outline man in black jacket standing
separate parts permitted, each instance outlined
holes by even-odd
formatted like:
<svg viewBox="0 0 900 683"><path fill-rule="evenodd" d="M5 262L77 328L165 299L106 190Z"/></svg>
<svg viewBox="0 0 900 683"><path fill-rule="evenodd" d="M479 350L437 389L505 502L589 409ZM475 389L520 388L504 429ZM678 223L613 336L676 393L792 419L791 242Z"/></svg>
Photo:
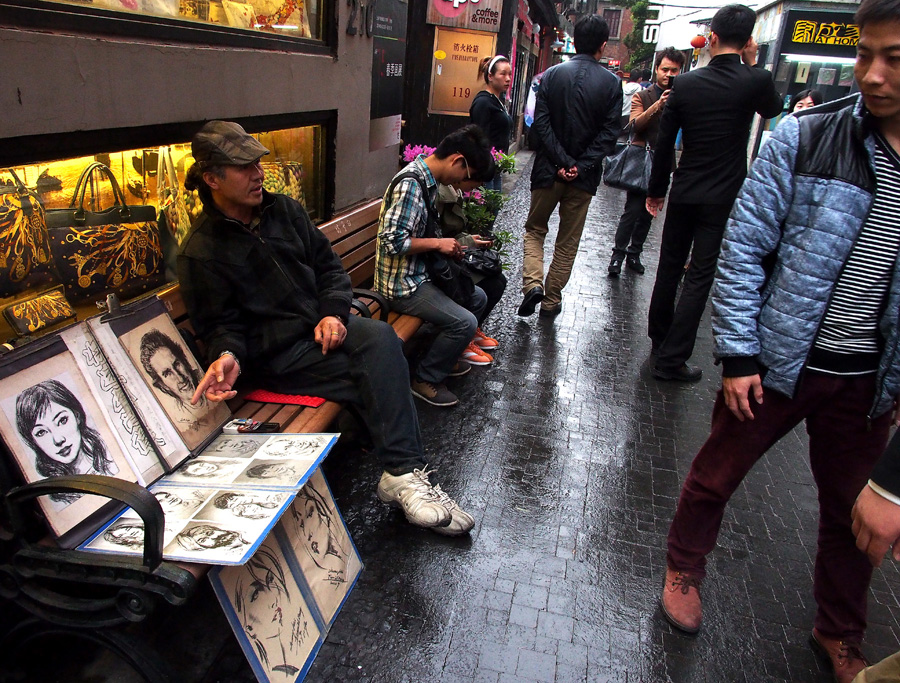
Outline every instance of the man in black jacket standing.
<svg viewBox="0 0 900 683"><path fill-rule="evenodd" d="M677 77L662 117L646 204L648 212L655 217L663 206L672 166L675 139L679 129L683 130L683 153L674 175L668 210L662 236L659 264L650 304L648 330L656 358L653 373L657 379L693 382L701 379L702 371L685 363L692 354L699 324L712 284L724 229L733 203L747 172L746 152L753 112L770 119L782 111L782 102L768 71L754 68L758 46L752 36L756 13L744 5L729 5L719 10L712 19L709 51L713 60L705 67ZM689 254L691 259L676 308L677 286Z"/></svg>
<svg viewBox="0 0 900 683"><path fill-rule="evenodd" d="M557 315L561 310L561 291L568 281L579 244L589 204L599 185L603 158L613 150L619 131L623 95L621 81L598 62L609 36L609 28L605 20L597 14L578 20L574 29L575 57L544 72L537 95L533 130L540 141L531 175L531 206L525 226L523 275L523 300L518 311L519 316L530 316L540 302L542 315ZM544 282L543 251L550 216L559 204L560 224L551 265Z"/></svg>

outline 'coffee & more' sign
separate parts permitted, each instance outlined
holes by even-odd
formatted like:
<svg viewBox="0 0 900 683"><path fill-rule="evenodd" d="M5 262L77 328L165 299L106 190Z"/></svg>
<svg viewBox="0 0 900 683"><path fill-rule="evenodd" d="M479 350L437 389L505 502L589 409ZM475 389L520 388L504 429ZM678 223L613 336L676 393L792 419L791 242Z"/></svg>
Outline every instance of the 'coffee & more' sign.
<svg viewBox="0 0 900 683"><path fill-rule="evenodd" d="M428 0L428 11L426 19L427 23L436 25L497 33L500 27L500 19L503 0Z"/></svg>

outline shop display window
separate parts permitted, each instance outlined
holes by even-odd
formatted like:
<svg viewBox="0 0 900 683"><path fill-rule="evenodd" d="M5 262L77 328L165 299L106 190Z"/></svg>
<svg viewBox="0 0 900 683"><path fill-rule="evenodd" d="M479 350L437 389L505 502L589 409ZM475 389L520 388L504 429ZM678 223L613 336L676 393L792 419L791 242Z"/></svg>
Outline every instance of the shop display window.
<svg viewBox="0 0 900 683"><path fill-rule="evenodd" d="M198 22L218 24L236 28L270 32L297 37L318 39L322 38L321 11L324 0L109 0L97 0L87 3L71 0L65 4L89 5L113 10L160 17L178 18Z"/></svg>
<svg viewBox="0 0 900 683"><path fill-rule="evenodd" d="M189 141L169 145L100 153L94 155L0 168L0 311L19 302L60 287L71 305L90 307L114 290L123 300L137 296L174 279L174 256L193 219L203 210L198 194L184 189L185 173L193 163ZM270 153L261 159L266 190L287 195L302 203L316 223L325 220L325 126L319 125L253 132ZM59 294L31 303L26 307L58 307Z"/></svg>

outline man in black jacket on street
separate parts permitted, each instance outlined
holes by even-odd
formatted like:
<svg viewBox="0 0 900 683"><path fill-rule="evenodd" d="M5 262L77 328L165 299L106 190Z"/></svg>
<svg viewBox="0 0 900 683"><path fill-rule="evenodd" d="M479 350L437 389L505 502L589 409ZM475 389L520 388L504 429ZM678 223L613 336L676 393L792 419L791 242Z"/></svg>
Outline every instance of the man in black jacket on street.
<svg viewBox="0 0 900 683"><path fill-rule="evenodd" d="M531 174L531 206L525 226L523 275L523 301L518 310L519 316L530 316L540 302L542 315L557 315L561 310L561 291L568 281L579 244L589 204L599 185L603 158L613 150L619 131L623 95L621 81L598 62L609 36L609 28L605 20L597 14L578 20L574 29L575 57L544 72L537 94L533 130L540 142ZM544 283L543 252L549 218L559 204L560 222L553 259Z"/></svg>
<svg viewBox="0 0 900 683"><path fill-rule="evenodd" d="M672 166L675 139L679 129L683 130L683 153L674 174L668 210L663 229L658 269L649 309L648 332L656 358L653 373L658 380L699 381L703 371L685 364L692 354L699 324L712 284L723 233L733 203L747 172L746 152L750 126L754 112L768 119L781 112L783 104L768 71L754 68L758 46L752 36L756 13L744 5L729 5L719 10L712 19L709 51L712 59L707 66L676 77L661 122L645 208L655 217L663 206ZM677 286L689 254L691 260L676 309Z"/></svg>
<svg viewBox="0 0 900 683"><path fill-rule="evenodd" d="M466 534L474 525L474 518L460 508L446 493L429 481L415 408L409 389L408 367L397 335L387 323L350 315L351 281L326 237L312 223L302 205L289 197L264 191L261 158L270 152L235 122L209 121L195 136L191 144L195 163L186 174L185 187L199 192L204 208L182 245L177 262L181 292L195 330L204 343L211 362L191 401L196 404L204 394L211 401L229 400L237 393L232 389L243 368L267 389L291 394L306 393L360 408L384 471L376 490L381 501L401 507L410 523L448 535Z"/></svg>

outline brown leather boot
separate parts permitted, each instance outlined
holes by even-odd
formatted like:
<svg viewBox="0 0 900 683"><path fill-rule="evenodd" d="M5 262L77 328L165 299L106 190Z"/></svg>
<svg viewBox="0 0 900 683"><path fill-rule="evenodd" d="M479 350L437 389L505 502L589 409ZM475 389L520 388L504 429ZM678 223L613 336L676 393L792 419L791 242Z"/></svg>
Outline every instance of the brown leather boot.
<svg viewBox="0 0 900 683"><path fill-rule="evenodd" d="M694 634L698 632L701 624L702 616L702 605L699 590L702 578L667 568L664 586L660 602L665 617L675 627L689 634Z"/></svg>
<svg viewBox="0 0 900 683"><path fill-rule="evenodd" d="M826 637L814 627L810 640L812 646L822 657L827 659L831 664L835 683L851 683L858 673L868 666L868 662L861 652L857 643L850 643L842 640Z"/></svg>

